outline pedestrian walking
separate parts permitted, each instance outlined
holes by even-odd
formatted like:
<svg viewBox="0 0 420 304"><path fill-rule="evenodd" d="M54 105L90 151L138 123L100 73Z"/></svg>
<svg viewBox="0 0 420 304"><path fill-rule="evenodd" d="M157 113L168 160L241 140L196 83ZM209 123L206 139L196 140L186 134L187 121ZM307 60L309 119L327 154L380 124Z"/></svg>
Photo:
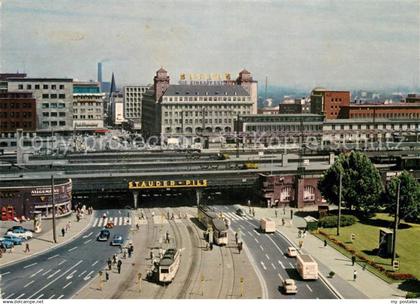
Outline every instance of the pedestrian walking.
<svg viewBox="0 0 420 304"><path fill-rule="evenodd" d="M166 232L166 243L169 243L170 241L170 237L169 232Z"/></svg>
<svg viewBox="0 0 420 304"><path fill-rule="evenodd" d="M353 272L353 280L356 281L357 277L357 272L355 269Z"/></svg>
<svg viewBox="0 0 420 304"><path fill-rule="evenodd" d="M282 219L282 225L284 226L285 225L285 221L283 217Z"/></svg>
<svg viewBox="0 0 420 304"><path fill-rule="evenodd" d="M68 224L68 230L72 229L71 228L71 221L68 221L67 226Z"/></svg>
<svg viewBox="0 0 420 304"><path fill-rule="evenodd" d="M352 266L354 266L356 259L355 255L352 255L351 259L352 263Z"/></svg>
<svg viewBox="0 0 420 304"><path fill-rule="evenodd" d="M105 280L108 281L109 279L109 275L108 271L105 271Z"/></svg>
<svg viewBox="0 0 420 304"><path fill-rule="evenodd" d="M301 238L301 230L298 230L298 238Z"/></svg>
<svg viewBox="0 0 420 304"><path fill-rule="evenodd" d="M129 246L128 251L128 257L131 258L132 252L131 248Z"/></svg>
<svg viewBox="0 0 420 304"><path fill-rule="evenodd" d="M278 213L276 208L275 210L275 215L276 219L278 217Z"/></svg>
<svg viewBox="0 0 420 304"><path fill-rule="evenodd" d="M307 233L305 230L303 233L303 238L305 238Z"/></svg>
<svg viewBox="0 0 420 304"><path fill-rule="evenodd" d="M138 231L140 227L138 223L136 224L136 228Z"/></svg>
<svg viewBox="0 0 420 304"><path fill-rule="evenodd" d="M27 243L25 244L25 248L24 252L27 253L25 252L30 252L29 243Z"/></svg>
<svg viewBox="0 0 420 304"><path fill-rule="evenodd" d="M131 251L132 254L134 250L134 247L132 243L129 247Z"/></svg>
<svg viewBox="0 0 420 304"><path fill-rule="evenodd" d="M327 245L327 240L325 238L324 243L324 247L328 246Z"/></svg>
<svg viewBox="0 0 420 304"><path fill-rule="evenodd" d="M238 244L238 234L239 233L235 232L235 243Z"/></svg>
<svg viewBox="0 0 420 304"><path fill-rule="evenodd" d="M122 261L120 259L117 264L117 268L119 275L121 272Z"/></svg>
<svg viewBox="0 0 420 304"><path fill-rule="evenodd" d="M108 270L111 270L112 268L112 261L109 257L107 261L108 266Z"/></svg>
<svg viewBox="0 0 420 304"><path fill-rule="evenodd" d="M113 256L113 264L116 264L117 262L117 257L115 253Z"/></svg>
<svg viewBox="0 0 420 304"><path fill-rule="evenodd" d="M153 251L150 251L150 259L153 260L154 259L154 255Z"/></svg>
<svg viewBox="0 0 420 304"><path fill-rule="evenodd" d="M299 249L302 249L303 245L303 240L300 240L299 243Z"/></svg>
<svg viewBox="0 0 420 304"><path fill-rule="evenodd" d="M242 249L242 242L241 242L239 243L238 244L238 249L239 255L241 253Z"/></svg>
<svg viewBox="0 0 420 304"><path fill-rule="evenodd" d="M210 243L209 248L210 246L210 251L213 250L213 243Z"/></svg>
<svg viewBox="0 0 420 304"><path fill-rule="evenodd" d="M61 231L62 233L62 237L66 236L65 235L65 231L66 233L65 228L62 228Z"/></svg>

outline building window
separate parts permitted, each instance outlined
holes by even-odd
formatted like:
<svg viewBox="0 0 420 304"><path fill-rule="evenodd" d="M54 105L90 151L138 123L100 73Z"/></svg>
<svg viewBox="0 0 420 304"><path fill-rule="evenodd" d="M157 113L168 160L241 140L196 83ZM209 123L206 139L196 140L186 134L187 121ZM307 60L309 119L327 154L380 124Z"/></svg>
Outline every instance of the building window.
<svg viewBox="0 0 420 304"><path fill-rule="evenodd" d="M23 90L23 84L19 84L18 87L19 90Z"/></svg>
<svg viewBox="0 0 420 304"><path fill-rule="evenodd" d="M59 98L61 99L65 99L65 94L59 94Z"/></svg>
<svg viewBox="0 0 420 304"><path fill-rule="evenodd" d="M42 106L43 109L45 109L49 108L49 104L47 103L43 103Z"/></svg>
<svg viewBox="0 0 420 304"><path fill-rule="evenodd" d="M51 112L51 117L57 117L57 112Z"/></svg>
<svg viewBox="0 0 420 304"><path fill-rule="evenodd" d="M65 112L59 112L59 116L61 117L65 117L65 115L66 117Z"/></svg>
<svg viewBox="0 0 420 304"><path fill-rule="evenodd" d="M54 90L56 90L56 85L51 85L51 89Z"/></svg>
<svg viewBox="0 0 420 304"><path fill-rule="evenodd" d="M32 88L31 84L27 84L27 88L26 86L27 90L31 90Z"/></svg>
<svg viewBox="0 0 420 304"><path fill-rule="evenodd" d="M49 117L49 112L43 112L43 117Z"/></svg>
<svg viewBox="0 0 420 304"><path fill-rule="evenodd" d="M44 84L43 87L43 89L48 89L50 87L46 84Z"/></svg>
<svg viewBox="0 0 420 304"><path fill-rule="evenodd" d="M48 99L49 98L49 94L42 94L42 98L44 99Z"/></svg>
<svg viewBox="0 0 420 304"><path fill-rule="evenodd" d="M62 83L60 86L59 84L59 89L62 90L64 89L64 85Z"/></svg>

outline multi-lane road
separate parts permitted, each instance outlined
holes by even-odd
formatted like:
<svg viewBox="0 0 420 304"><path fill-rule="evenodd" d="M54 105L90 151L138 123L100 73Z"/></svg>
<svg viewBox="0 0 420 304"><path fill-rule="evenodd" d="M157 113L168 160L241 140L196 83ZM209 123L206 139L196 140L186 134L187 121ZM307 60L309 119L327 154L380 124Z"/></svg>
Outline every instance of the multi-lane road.
<svg viewBox="0 0 420 304"><path fill-rule="evenodd" d="M264 234L259 231L259 222L251 216L247 215L240 216L235 214L236 209L232 206L215 206L215 209L222 212L230 221L230 226L232 230L236 232L240 231L239 236L243 241L253 261L253 265L263 278L268 298L290 298L313 299L317 298L324 299L335 299L337 298L331 290L322 280L310 281L303 281L296 270L296 263L294 258L289 258L285 253L288 247L292 246L286 238L278 231L273 234ZM299 292L295 295L283 295L281 288L281 281L288 278L295 279Z"/></svg>
<svg viewBox="0 0 420 304"><path fill-rule="evenodd" d="M99 242L95 240L102 226L98 221L105 221L100 217L104 213L118 224L111 230L111 239L114 234L120 234L127 238L131 220L127 215L127 211L115 210L102 210L100 213L96 211L92 225L79 237L68 243L36 256L18 263L7 266L0 269L2 276L2 290L3 298L9 299L30 298L54 299L69 298L77 291L95 277L99 271L103 269L106 264L107 259L119 251L119 248L110 246L110 242Z"/></svg>

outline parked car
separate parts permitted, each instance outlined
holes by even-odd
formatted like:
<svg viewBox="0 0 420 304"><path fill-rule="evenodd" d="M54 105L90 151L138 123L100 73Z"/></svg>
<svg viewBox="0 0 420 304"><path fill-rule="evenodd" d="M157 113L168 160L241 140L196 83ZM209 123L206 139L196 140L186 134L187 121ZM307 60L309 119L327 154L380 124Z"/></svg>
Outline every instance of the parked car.
<svg viewBox="0 0 420 304"><path fill-rule="evenodd" d="M288 247L287 255L290 257L296 257L298 254L298 252L296 248L292 247Z"/></svg>
<svg viewBox="0 0 420 304"><path fill-rule="evenodd" d="M236 211L236 215L241 216L241 217L244 216L244 211L240 208L239 207Z"/></svg>
<svg viewBox="0 0 420 304"><path fill-rule="evenodd" d="M27 240L33 237L33 236L32 232L25 228L18 226L10 228L7 232L6 235L18 237L23 239Z"/></svg>
<svg viewBox="0 0 420 304"><path fill-rule="evenodd" d="M22 239L22 238L9 235L5 235L4 237L0 238L0 242L2 240L7 240L13 242L14 245L21 245L23 240Z"/></svg>
<svg viewBox="0 0 420 304"><path fill-rule="evenodd" d="M12 241L8 240L0 240L0 247L5 249L9 249L14 247L14 243Z"/></svg>
<svg viewBox="0 0 420 304"><path fill-rule="evenodd" d="M115 246L122 246L124 242L123 237L120 235L114 235L114 236L111 242L110 241L110 245Z"/></svg>
<svg viewBox="0 0 420 304"><path fill-rule="evenodd" d="M98 241L107 241L110 237L110 231L106 229L102 229L104 230L101 230L97 238Z"/></svg>
<svg viewBox="0 0 420 304"><path fill-rule="evenodd" d="M282 281L282 286L284 293L289 294L296 294L297 292L297 287L294 280L292 279L286 279Z"/></svg>

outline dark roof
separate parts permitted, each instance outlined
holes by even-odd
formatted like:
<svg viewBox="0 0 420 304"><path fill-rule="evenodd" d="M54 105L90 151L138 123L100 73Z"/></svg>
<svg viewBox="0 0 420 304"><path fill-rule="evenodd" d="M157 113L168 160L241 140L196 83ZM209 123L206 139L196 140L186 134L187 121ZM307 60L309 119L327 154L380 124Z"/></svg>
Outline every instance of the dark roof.
<svg viewBox="0 0 420 304"><path fill-rule="evenodd" d="M176 256L177 250L172 248L171 249L167 249L164 254L162 258L159 263L160 266L169 266L173 264L175 259L175 254Z"/></svg>
<svg viewBox="0 0 420 304"><path fill-rule="evenodd" d="M242 86L238 85L170 85L163 96L207 96L205 95L212 96L249 96L249 94Z"/></svg>
<svg viewBox="0 0 420 304"><path fill-rule="evenodd" d="M43 82L73 82L73 79L69 78L24 78L14 77L12 78L7 78L7 81L11 82L15 81L20 82L32 82L36 81Z"/></svg>

